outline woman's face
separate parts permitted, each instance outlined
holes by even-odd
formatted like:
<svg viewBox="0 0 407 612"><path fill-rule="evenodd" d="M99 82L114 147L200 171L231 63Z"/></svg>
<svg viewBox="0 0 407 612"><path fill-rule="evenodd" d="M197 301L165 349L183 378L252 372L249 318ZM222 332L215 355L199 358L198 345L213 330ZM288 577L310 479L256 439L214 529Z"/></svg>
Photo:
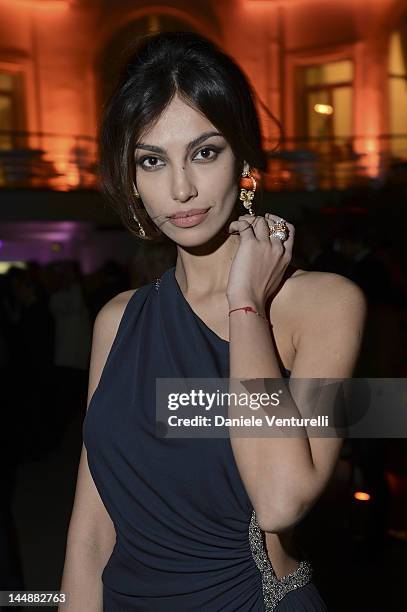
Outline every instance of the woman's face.
<svg viewBox="0 0 407 612"><path fill-rule="evenodd" d="M205 243L211 239L224 227L235 205L238 192L238 185L234 176L235 158L230 146L225 139L205 116L185 103L181 98L176 95L157 122L151 129L144 133L135 149L136 175L135 183L145 208L154 223L171 239L182 246L197 246ZM188 218L184 214L193 210L209 210L205 214ZM171 221L170 216L182 212L183 218L178 220L178 225Z"/></svg>

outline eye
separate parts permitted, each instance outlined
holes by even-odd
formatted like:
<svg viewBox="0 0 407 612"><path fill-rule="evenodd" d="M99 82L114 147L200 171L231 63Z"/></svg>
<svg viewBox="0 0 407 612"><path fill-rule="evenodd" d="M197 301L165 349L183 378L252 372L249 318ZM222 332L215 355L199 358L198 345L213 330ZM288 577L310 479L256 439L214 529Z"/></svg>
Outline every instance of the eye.
<svg viewBox="0 0 407 612"><path fill-rule="evenodd" d="M153 163L152 165L145 165L144 161L154 162L158 162L160 161L157 157L153 156L149 155L151 156L144 156L140 158L136 161L137 165L141 166L144 169L149 170L154 169L156 168L161 166L157 163Z"/></svg>
<svg viewBox="0 0 407 612"><path fill-rule="evenodd" d="M209 147L205 147L198 152L198 154L200 154L205 153L204 157L200 159L202 159L210 161L214 159L218 156L219 150L218 148L207 146ZM211 156L206 154L209 152L211 152L215 154Z"/></svg>

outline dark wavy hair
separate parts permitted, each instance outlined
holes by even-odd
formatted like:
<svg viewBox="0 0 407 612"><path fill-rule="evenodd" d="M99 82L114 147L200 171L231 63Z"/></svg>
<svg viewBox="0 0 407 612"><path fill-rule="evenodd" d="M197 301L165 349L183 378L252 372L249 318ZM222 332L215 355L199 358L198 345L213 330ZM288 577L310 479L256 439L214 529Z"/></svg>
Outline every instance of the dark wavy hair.
<svg viewBox="0 0 407 612"><path fill-rule="evenodd" d="M144 133L159 117L176 94L205 115L223 135L233 151L236 161L236 181L242 172L244 160L260 173L266 171L267 159L263 150L260 124L255 105L255 93L247 78L233 59L207 38L193 32L175 31L160 33L143 37L127 59L113 93L105 106L100 129L100 157L99 176L101 189L120 216L125 228L137 235L138 227L131 214L135 212L146 233L145 239L162 242L167 238L152 221L145 209L133 195L133 181L136 177L134 155L135 145ZM242 206L236 206L236 218L245 211Z"/></svg>

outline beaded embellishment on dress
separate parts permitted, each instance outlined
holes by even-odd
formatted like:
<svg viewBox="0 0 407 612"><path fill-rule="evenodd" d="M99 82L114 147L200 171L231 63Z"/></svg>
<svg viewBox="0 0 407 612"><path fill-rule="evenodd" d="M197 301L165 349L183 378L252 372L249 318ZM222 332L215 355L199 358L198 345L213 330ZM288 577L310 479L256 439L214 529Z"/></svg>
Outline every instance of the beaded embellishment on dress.
<svg viewBox="0 0 407 612"><path fill-rule="evenodd" d="M255 511L253 510L249 528L249 538L252 554L255 562L262 575L262 584L265 608L266 612L270 612L275 609L280 600L290 591L303 586L311 580L312 576L312 566L310 562L306 560L302 560L298 568L285 576L279 579L276 575L267 553L267 549L263 537L263 533L258 524Z"/></svg>
<svg viewBox="0 0 407 612"><path fill-rule="evenodd" d="M157 292L159 289L160 284L161 280L161 277L156 277L155 284L155 288Z"/></svg>

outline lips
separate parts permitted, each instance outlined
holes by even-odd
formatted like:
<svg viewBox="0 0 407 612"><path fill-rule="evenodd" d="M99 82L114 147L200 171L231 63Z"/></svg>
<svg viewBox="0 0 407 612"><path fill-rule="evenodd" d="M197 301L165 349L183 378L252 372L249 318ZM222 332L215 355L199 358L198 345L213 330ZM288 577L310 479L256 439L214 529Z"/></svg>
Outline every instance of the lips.
<svg viewBox="0 0 407 612"><path fill-rule="evenodd" d="M183 218L195 215L202 214L208 211L210 209L208 208L204 208L200 209L191 209L187 211L181 211L174 214L169 217L169 218L174 219Z"/></svg>
<svg viewBox="0 0 407 612"><path fill-rule="evenodd" d="M192 211L183 211L181 216L169 217L168 222L173 225L180 228L191 228L199 225L205 221L208 216L210 212L210 206L208 209L204 209L204 212L197 212L198 208Z"/></svg>

